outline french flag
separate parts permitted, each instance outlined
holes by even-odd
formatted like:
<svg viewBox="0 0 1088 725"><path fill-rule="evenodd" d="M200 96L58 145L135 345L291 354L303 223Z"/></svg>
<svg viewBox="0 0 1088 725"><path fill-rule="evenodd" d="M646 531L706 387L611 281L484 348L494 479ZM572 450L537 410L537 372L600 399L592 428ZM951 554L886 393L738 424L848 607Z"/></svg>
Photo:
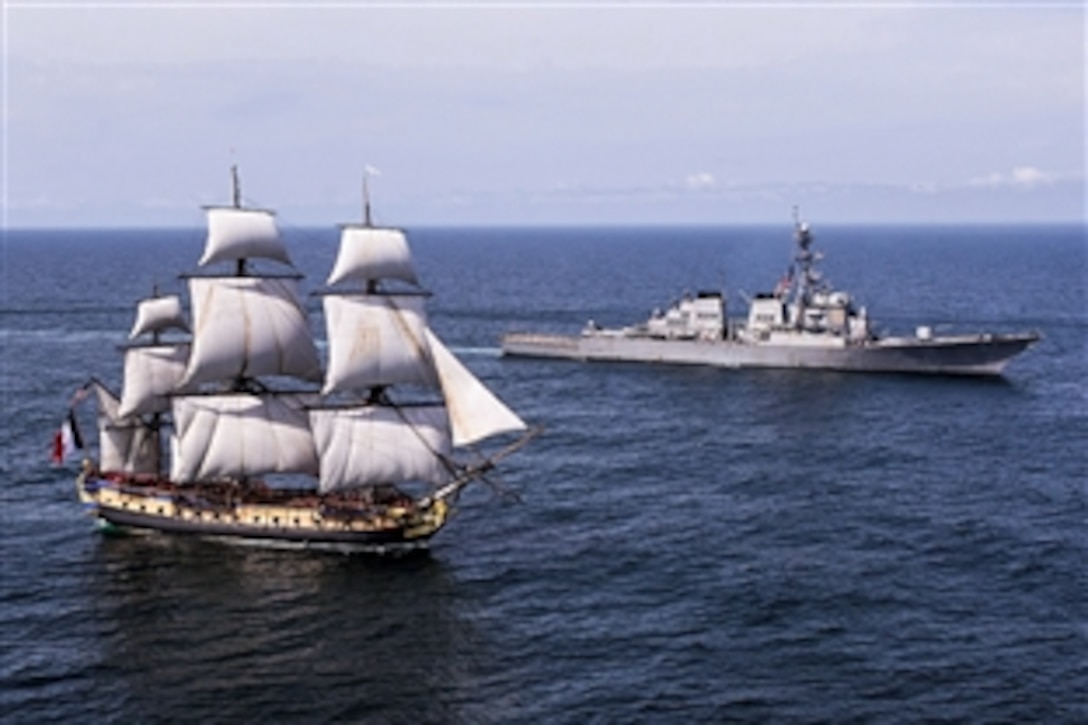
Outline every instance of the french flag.
<svg viewBox="0 0 1088 725"><path fill-rule="evenodd" d="M83 442L73 409L69 409L68 415L54 435L51 458L54 463L59 464L63 463L67 457L74 453L74 450L83 450Z"/></svg>

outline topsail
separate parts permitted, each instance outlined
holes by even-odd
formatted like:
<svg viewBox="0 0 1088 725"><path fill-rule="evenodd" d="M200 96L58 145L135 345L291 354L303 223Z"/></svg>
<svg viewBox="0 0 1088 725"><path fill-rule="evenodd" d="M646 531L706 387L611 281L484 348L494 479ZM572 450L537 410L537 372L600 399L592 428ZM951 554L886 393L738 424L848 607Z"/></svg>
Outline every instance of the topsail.
<svg viewBox="0 0 1088 725"><path fill-rule="evenodd" d="M177 295L169 295L140 300L137 309L137 316L129 336L132 340L146 333L156 333L173 328L186 332L190 330L188 323L182 311L180 300Z"/></svg>
<svg viewBox="0 0 1088 725"><path fill-rule="evenodd" d="M124 347L125 362L122 395L117 415L125 419L147 413L159 414L169 409L169 395L183 389L180 385L188 363L190 346L188 341L164 340L159 335L165 331L172 329L188 332L190 328L182 310L178 295L156 296L138 302L136 319L130 334L130 340L151 334L151 341Z"/></svg>
<svg viewBox="0 0 1088 725"><path fill-rule="evenodd" d="M168 345L162 344L130 347L125 350L124 383L118 416L125 418L146 413L162 413L170 407L169 395L182 390L180 383L184 374L189 354L188 342Z"/></svg>
<svg viewBox="0 0 1088 725"><path fill-rule="evenodd" d="M184 381L188 384L232 380L236 378L269 375L285 375L316 382L321 379L321 366L306 317L297 295L297 281L289 278L233 277L192 277L189 281L193 307L194 327L193 349Z"/></svg>
<svg viewBox="0 0 1088 725"><path fill-rule="evenodd" d="M327 282L330 286L345 281L363 282L384 279L397 279L414 285L418 282L405 235L401 230L354 225L343 228L338 256Z"/></svg>
<svg viewBox="0 0 1088 725"><path fill-rule="evenodd" d="M208 235L204 253L199 262L200 267L218 262L252 258L268 259L291 265L290 260L275 222L274 215L269 211L231 207L213 207L207 209L208 225Z"/></svg>
<svg viewBox="0 0 1088 725"><path fill-rule="evenodd" d="M323 297L329 349L328 371L323 393L358 390L376 386L407 384L438 387L427 343L423 297L400 295L331 294Z"/></svg>

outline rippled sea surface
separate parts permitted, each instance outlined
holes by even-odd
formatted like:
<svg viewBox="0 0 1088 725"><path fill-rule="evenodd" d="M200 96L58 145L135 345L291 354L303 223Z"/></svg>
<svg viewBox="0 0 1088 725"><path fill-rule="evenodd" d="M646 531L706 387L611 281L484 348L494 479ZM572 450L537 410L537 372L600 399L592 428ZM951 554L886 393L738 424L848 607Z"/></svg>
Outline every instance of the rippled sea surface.
<svg viewBox="0 0 1088 725"><path fill-rule="evenodd" d="M74 389L92 374L117 387L120 345L132 323L132 303L152 288L180 292L179 272L193 271L204 239L201 230L4 232L0 324L3 428L0 467L0 718L5 722L210 721L399 722L1083 722L1088 719L1088 386L1086 233L1081 227L819 227L814 228L829 280L853 292L883 330L905 332L926 323L941 331L1038 329L1045 337L995 380L581 363L499 358L498 337L511 330L578 331L589 318L609 327L636 322L686 291L725 288L734 307L780 278L792 249L789 227L409 230L434 329L472 369L544 435L504 463L500 480L522 500L501 499L485 486L468 490L458 515L425 553L396 559L245 547L171 536L107 536L97 531L74 497L74 465L50 466L48 447ZM286 230L307 291L320 286L335 254L336 230ZM83 432L93 440L93 409L87 406Z"/></svg>

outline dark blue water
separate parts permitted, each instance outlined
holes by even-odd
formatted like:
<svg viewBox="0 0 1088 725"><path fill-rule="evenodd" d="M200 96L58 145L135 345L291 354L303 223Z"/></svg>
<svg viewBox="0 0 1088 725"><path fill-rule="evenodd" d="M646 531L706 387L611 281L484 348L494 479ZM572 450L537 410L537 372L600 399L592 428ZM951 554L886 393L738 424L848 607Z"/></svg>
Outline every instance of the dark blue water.
<svg viewBox="0 0 1088 725"><path fill-rule="evenodd" d="M436 330L497 393L546 433L506 463L501 481L521 494L520 504L471 488L459 515L424 555L396 560L236 547L163 536L110 538L97 533L75 499L71 470L48 464L48 443L74 389L92 374L116 386L120 370L116 349L132 323L131 303L153 286L178 291L177 271L192 271L203 241L201 231L5 232L0 317L4 425L0 485L0 718L7 722L209 721L400 722L1075 722L1088 720L1088 509L1088 381L1085 232L1079 227L816 227L830 281L855 293L883 329L902 332L927 322L942 331L1039 329L1045 336L997 381L781 371L745 371L500 359L496 341L508 329L576 331L590 318L608 326L633 322L687 290L726 288L733 302L778 280L792 251L788 227L411 231ZM336 230L288 230L298 264L316 289L333 259Z"/></svg>

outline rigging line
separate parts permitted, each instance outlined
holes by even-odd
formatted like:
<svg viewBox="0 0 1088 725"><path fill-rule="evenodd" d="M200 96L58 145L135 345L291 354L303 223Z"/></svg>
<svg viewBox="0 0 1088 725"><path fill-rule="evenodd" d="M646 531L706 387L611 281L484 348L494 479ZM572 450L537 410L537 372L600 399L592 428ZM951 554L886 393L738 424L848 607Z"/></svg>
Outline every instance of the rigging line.
<svg viewBox="0 0 1088 725"><path fill-rule="evenodd" d="M112 411L100 404L97 413L99 419L105 418L106 422L105 427L110 430L152 430L151 426L142 416L138 415L122 418L116 415L116 408ZM89 396L90 391L95 388L99 389L109 397L109 402L114 406L119 406L121 400L112 390L95 376L91 376L76 392L73 396L72 407L80 403Z"/></svg>
<svg viewBox="0 0 1088 725"><path fill-rule="evenodd" d="M424 340L417 339L404 316L404 311L398 307L392 294L383 297L388 308L394 313L393 318L396 325L414 348L419 358L429 365L429 369L434 372L435 382L440 384L435 363L429 347ZM427 326L425 315L421 315L421 321Z"/></svg>
<svg viewBox="0 0 1088 725"><path fill-rule="evenodd" d="M390 401L388 405L395 411L405 425L409 428L424 447L428 451L440 461L450 474L456 478L464 472L460 468L452 459L433 448L422 435L415 425L408 419L405 413L399 405ZM445 409L444 404L441 408Z"/></svg>
<svg viewBox="0 0 1088 725"><path fill-rule="evenodd" d="M480 459L475 465L459 466L450 459L431 448L405 416L399 406L393 405L399 416L413 431L427 449L441 461L451 475L459 477L475 468L479 469L470 475L466 482L478 477L502 497L511 495L509 490L484 476L482 472L493 467L495 459L489 459L473 447L469 449ZM404 335L415 346L420 357L430 364L430 368L435 371L437 378L437 371L429 345L425 346L423 342L415 337L403 316L403 311L396 304L392 297L386 297L386 304L394 313L394 319ZM537 434L531 432L525 439L526 441ZM515 491L513 496L520 500ZM439 379L437 384L442 385Z"/></svg>
<svg viewBox="0 0 1088 725"><path fill-rule="evenodd" d="M527 431L525 435L505 447L493 455L482 464L474 467L470 467L466 470L467 476L449 483L437 490L431 499L445 498L455 494L477 477L502 496L502 491L496 488L496 484L484 475L485 471L493 469L498 462L512 454L524 446L543 431L543 427L535 426ZM515 498L520 502L520 496L514 491Z"/></svg>
<svg viewBox="0 0 1088 725"><path fill-rule="evenodd" d="M466 464L468 468L476 467L480 470L478 477L490 487L494 493L502 497L509 497L519 503L523 502L519 493L515 490L508 487L499 480L483 475L483 471L493 470L500 454L496 454L495 458L490 458L481 451L476 445L464 445L477 459L474 463ZM524 444L520 438L515 444L519 447ZM527 434L525 442L537 433ZM510 453L502 451L500 456L504 457Z"/></svg>
<svg viewBox="0 0 1088 725"><path fill-rule="evenodd" d="M98 378L95 376L90 376L85 383L81 386L80 390L90 390L92 387L97 386L110 395L110 397L119 402L119 396L114 393L111 389Z"/></svg>
<svg viewBox="0 0 1088 725"><path fill-rule="evenodd" d="M278 208L274 210L271 206L267 206L247 195L242 197L243 208L264 211L271 211L279 221L278 225L281 229L297 232L302 241L317 243L326 241L314 231L321 228L313 225L305 226L295 222L284 216ZM293 263L289 266L295 267Z"/></svg>
<svg viewBox="0 0 1088 725"><path fill-rule="evenodd" d="M491 488L493 492L501 498L510 499L517 503L522 503L523 499L517 491L507 486L496 477L492 478L481 473L477 477Z"/></svg>
<svg viewBox="0 0 1088 725"><path fill-rule="evenodd" d="M318 243L324 244L325 240L315 231L324 227L310 226L303 226L287 219L277 209L276 216L280 221L279 227L284 230L289 230L298 235L299 240L303 242Z"/></svg>
<svg viewBox="0 0 1088 725"><path fill-rule="evenodd" d="M277 229L279 236L283 237L282 230L287 229L298 232L304 241L318 242L318 236L309 237L309 228L303 227L292 222L286 221L280 211L269 205L265 205L247 195L237 194L242 205L233 207L251 211L267 212L275 217ZM298 267L291 261L287 266L295 269L299 277L303 276Z"/></svg>

